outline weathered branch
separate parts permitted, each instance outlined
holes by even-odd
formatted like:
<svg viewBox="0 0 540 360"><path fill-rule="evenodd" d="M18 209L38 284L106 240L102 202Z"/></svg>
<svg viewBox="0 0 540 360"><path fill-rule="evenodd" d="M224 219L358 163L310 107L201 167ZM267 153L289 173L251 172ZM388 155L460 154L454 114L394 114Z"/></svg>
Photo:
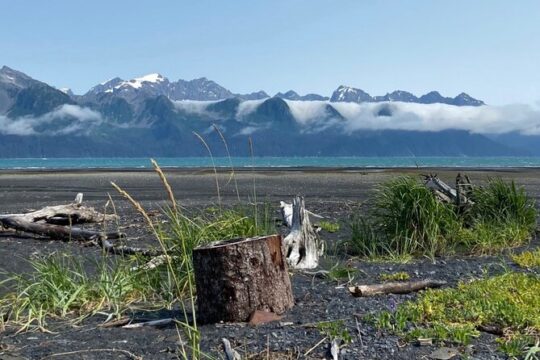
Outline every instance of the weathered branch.
<svg viewBox="0 0 540 360"><path fill-rule="evenodd" d="M358 285L349 287L349 290L354 297L364 297L382 294L405 294L429 288L435 288L440 287L446 284L447 281L427 279L423 280L406 282L390 282L381 284L365 285Z"/></svg>
<svg viewBox="0 0 540 360"><path fill-rule="evenodd" d="M3 227L12 229L37 235L65 241L73 240L80 241L95 241L101 238L108 239L116 239L124 237L123 233L117 232L110 232L106 233L98 231L82 229L81 228L58 225L40 222L33 222L27 221L25 217L0 217L0 223Z"/></svg>

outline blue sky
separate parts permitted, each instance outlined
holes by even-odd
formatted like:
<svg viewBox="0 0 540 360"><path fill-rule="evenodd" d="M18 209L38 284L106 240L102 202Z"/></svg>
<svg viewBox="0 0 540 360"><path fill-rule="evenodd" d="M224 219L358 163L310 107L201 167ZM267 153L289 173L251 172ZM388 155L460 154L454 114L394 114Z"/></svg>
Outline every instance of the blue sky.
<svg viewBox="0 0 540 360"><path fill-rule="evenodd" d="M44 0L24 1L0 0L0 63L17 69L57 87L70 87L77 93L83 93L95 84L116 76L127 79L156 71L172 79L190 79L205 76L236 92L249 92L262 89L272 94L292 89L300 93L315 92L328 96L340 83L358 87L375 96L397 89L408 90L419 95L435 89L450 97L464 91L491 104L536 103L540 100L540 1L456 0L441 1L427 0L402 1L320 0L149 1L97 0Z"/></svg>

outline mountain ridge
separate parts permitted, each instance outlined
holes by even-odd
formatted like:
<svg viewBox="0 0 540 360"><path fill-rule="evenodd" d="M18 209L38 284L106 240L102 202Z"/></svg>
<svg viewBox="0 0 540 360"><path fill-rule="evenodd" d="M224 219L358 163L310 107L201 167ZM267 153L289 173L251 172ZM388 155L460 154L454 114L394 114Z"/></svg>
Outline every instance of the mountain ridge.
<svg viewBox="0 0 540 360"><path fill-rule="evenodd" d="M271 97L264 91L238 95L207 78L171 81L158 73L128 80L114 78L95 86L83 95L71 95L68 90L55 88L8 67L1 67L0 72L0 157L67 156L204 156L204 150L193 132L203 135L217 155L223 155L221 138L214 132L214 126L220 128L227 138L232 154L240 156L249 154L246 144L249 136L256 144L256 154L263 156L412 156L480 156L525 155L533 152L520 146L515 137L491 137L450 126L439 130L419 127L405 128L425 111L433 111L435 125L441 109L431 105L440 100L443 107L458 109L462 106L481 109L484 103L463 93L453 98L446 98L437 92L432 92L419 97L400 89L375 98L360 89L342 86L330 98L315 94L300 95L292 90ZM414 108L403 108L409 103L413 103ZM376 128L385 123L386 128Z"/></svg>

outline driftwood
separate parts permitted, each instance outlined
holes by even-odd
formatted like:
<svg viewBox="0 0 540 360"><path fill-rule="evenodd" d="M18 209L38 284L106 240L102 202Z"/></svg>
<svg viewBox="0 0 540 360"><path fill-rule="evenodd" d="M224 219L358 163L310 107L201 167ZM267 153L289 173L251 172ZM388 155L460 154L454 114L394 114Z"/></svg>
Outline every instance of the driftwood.
<svg viewBox="0 0 540 360"><path fill-rule="evenodd" d="M280 235L267 236L218 242L205 246L195 248L193 252L193 263L197 293L198 319L201 323L232 322L246 322L255 310L263 310L272 312L278 315L293 307L294 303L288 269L282 245L282 239Z"/></svg>
<svg viewBox="0 0 540 360"><path fill-rule="evenodd" d="M235 350L232 347L229 340L225 338L222 338L222 342L224 347L224 350L226 357L227 360L241 360L241 357L239 353Z"/></svg>
<svg viewBox="0 0 540 360"><path fill-rule="evenodd" d="M288 228L292 228L293 208L293 204L291 203L287 203L283 201L280 201L280 210L283 222ZM306 209L306 213L310 216L310 221L312 219L311 218L320 219L324 219L325 217L321 215L312 212Z"/></svg>
<svg viewBox="0 0 540 360"><path fill-rule="evenodd" d="M446 284L447 281L427 279L426 280L403 282L390 282L381 284L365 285L358 285L349 287L349 290L354 297L364 297L382 294L405 294L429 288L435 288L440 287Z"/></svg>
<svg viewBox="0 0 540 360"><path fill-rule="evenodd" d="M471 199L473 185L467 175L462 176L459 172L456 178L456 190L444 182L435 174L424 175L424 183L426 187L432 190L435 195L440 201L456 205L459 211L462 211L472 205L473 205L473 201Z"/></svg>
<svg viewBox="0 0 540 360"><path fill-rule="evenodd" d="M117 219L117 215L104 214L97 212L94 208L82 206L83 193L78 193L74 202L70 204L53 206L48 206L39 210L26 213L0 215L0 221L5 219L16 218L28 222L44 222L48 224L65 225L72 225L90 223L100 223Z"/></svg>
<svg viewBox="0 0 540 360"><path fill-rule="evenodd" d="M65 205L49 206L39 210L27 213L0 215L0 225L6 228L59 240L67 241L72 240L92 242L93 241L102 241L108 239L117 239L125 236L121 233L117 232L106 232L78 228L71 226L75 224L98 223L116 219L116 215L108 215L100 213L90 207L83 207L82 202L83 194L79 193L73 203Z"/></svg>
<svg viewBox="0 0 540 360"><path fill-rule="evenodd" d="M171 318L166 318L164 319L153 320L149 321L136 323L127 324L120 327L130 329L136 329L144 327L158 327L168 325L175 322L175 319Z"/></svg>
<svg viewBox="0 0 540 360"><path fill-rule="evenodd" d="M286 252L287 261L292 268L303 269L317 268L319 258L324 252L324 242L322 242L317 233L313 228L310 221L308 212L306 211L303 197L298 196L293 199L292 209L291 232L285 237L284 241Z"/></svg>
<svg viewBox="0 0 540 360"><path fill-rule="evenodd" d="M117 239L123 237L123 234L118 232L110 232L106 233L98 231L84 229L53 224L45 222L33 222L29 221L24 217L0 217L0 223L3 227L32 234L49 237L48 238L69 241L69 240L86 241L96 241L100 239Z"/></svg>
<svg viewBox="0 0 540 360"><path fill-rule="evenodd" d="M36 211L25 213L0 215L0 227L45 237L52 240L71 241L79 241L98 246L108 253L120 255L137 255L148 257L157 258L157 263L163 255L163 251L113 244L110 240L125 238L124 234L120 232L105 232L72 226L78 224L101 223L117 219L116 215L103 214L90 207L82 206L83 194L79 193L72 204L48 206ZM150 262L140 268L149 269L159 266Z"/></svg>

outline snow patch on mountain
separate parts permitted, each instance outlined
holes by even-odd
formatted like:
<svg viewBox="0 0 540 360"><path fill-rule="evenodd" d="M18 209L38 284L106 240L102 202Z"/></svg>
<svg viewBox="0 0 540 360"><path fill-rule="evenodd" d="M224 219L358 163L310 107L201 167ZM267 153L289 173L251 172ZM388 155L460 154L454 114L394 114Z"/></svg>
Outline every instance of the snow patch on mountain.
<svg viewBox="0 0 540 360"><path fill-rule="evenodd" d="M153 73L141 77L132 79L128 81L124 81L124 82L114 87L118 89L125 86L130 86L136 89L140 89L144 84L145 83L153 83L155 84L163 82L166 80L163 76L157 73Z"/></svg>

